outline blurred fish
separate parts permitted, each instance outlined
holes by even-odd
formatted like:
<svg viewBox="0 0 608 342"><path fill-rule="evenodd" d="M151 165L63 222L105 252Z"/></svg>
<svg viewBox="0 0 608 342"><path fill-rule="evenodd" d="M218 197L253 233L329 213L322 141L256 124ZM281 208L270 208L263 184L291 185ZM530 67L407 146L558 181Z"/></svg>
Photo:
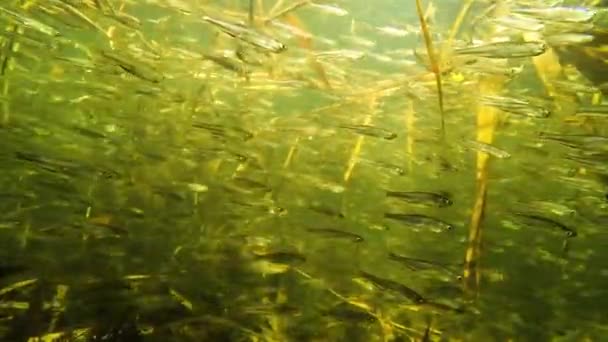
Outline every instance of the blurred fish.
<svg viewBox="0 0 608 342"><path fill-rule="evenodd" d="M274 53L280 53L286 50L287 48L284 44L272 37L257 31L250 27L237 23L233 23L205 16L202 19L221 29L225 33L237 39L261 49Z"/></svg>
<svg viewBox="0 0 608 342"><path fill-rule="evenodd" d="M162 74L150 66L146 65L144 62L136 60L134 58L125 56L118 53L114 51L105 51L101 50L101 55L115 64L119 67L124 71L136 77L153 83L157 83L161 82L165 78Z"/></svg>
<svg viewBox="0 0 608 342"><path fill-rule="evenodd" d="M599 88L592 85L584 84L580 81L561 80L557 80L552 82L555 87L562 91L570 93L575 93L594 94L600 92ZM582 106L582 107L579 107L579 111L582 108L584 112L587 107ZM606 110L608 114L608 107L607 105ZM578 115L578 109L577 112Z"/></svg>
<svg viewBox="0 0 608 342"><path fill-rule="evenodd" d="M253 133L250 132L242 128L235 126L231 126L219 124L209 123L207 122L197 121L192 123L192 127L205 130L211 133L214 137L223 138L233 138L238 140L247 141L253 137Z"/></svg>
<svg viewBox="0 0 608 342"><path fill-rule="evenodd" d="M523 66L513 67L505 63L501 64L492 63L492 61L501 61L503 60L484 59L471 64L461 67L461 70L465 72L471 72L484 74L497 75L501 75L510 78L512 78L520 74L523 70Z"/></svg>
<svg viewBox="0 0 608 342"><path fill-rule="evenodd" d="M522 31L526 31L539 32L545 28L544 23L536 19L520 15L514 14L506 16L501 16L493 20L493 22L499 25L510 28Z"/></svg>
<svg viewBox="0 0 608 342"><path fill-rule="evenodd" d="M440 270L449 274L458 280L462 279L460 274L459 274L447 265L439 262L421 259L417 258L413 258L401 255L391 252L389 252L388 256L390 260L398 262L413 271L426 270L432 269L436 270Z"/></svg>
<svg viewBox="0 0 608 342"><path fill-rule="evenodd" d="M50 26L32 18L28 17L24 14L20 14L16 12L12 11L0 6L0 13L3 14L11 19L15 22L32 29L47 35L57 37L61 35L58 30Z"/></svg>
<svg viewBox="0 0 608 342"><path fill-rule="evenodd" d="M592 116L608 118L608 105L585 105L578 107L576 111L576 115L581 116Z"/></svg>
<svg viewBox="0 0 608 342"><path fill-rule="evenodd" d="M233 71L239 75L243 76L247 76L248 72L244 66L242 61L224 55L216 54L204 54L203 57L205 59L211 61L227 70Z"/></svg>
<svg viewBox="0 0 608 342"><path fill-rule="evenodd" d="M546 41L549 45L556 46L564 46L569 45L584 44L592 42L594 40L594 36L590 34L582 33L561 33L559 34L547 35L544 37Z"/></svg>
<svg viewBox="0 0 608 342"><path fill-rule="evenodd" d="M269 261L274 263L293 264L300 264L306 261L306 257L300 253L288 251L274 251L276 252L260 253L254 253L254 258L257 260L264 260Z"/></svg>
<svg viewBox="0 0 608 342"><path fill-rule="evenodd" d="M275 251L277 252L258 253L254 253L254 260L252 264L253 269L259 272L264 276L271 274L279 274L284 273L289 270L292 266L301 264L306 261L306 257L300 253L287 251Z"/></svg>
<svg viewBox="0 0 608 342"><path fill-rule="evenodd" d="M543 42L536 42L532 41L524 42L512 42L503 42L489 43L468 47L455 49L455 53L462 55L472 55L490 58L520 58L537 56L542 54L547 50L547 45Z"/></svg>
<svg viewBox="0 0 608 342"><path fill-rule="evenodd" d="M400 191L389 191L387 190L385 195L389 198L394 198L407 203L425 205L440 207L446 207L452 205L453 203L445 194L439 193L426 192L414 191L410 192Z"/></svg>
<svg viewBox="0 0 608 342"><path fill-rule="evenodd" d="M562 7L559 6L555 7L524 8L512 8L511 12L531 16L542 20L567 22L576 23L584 23L592 20L596 13L596 11L590 8L586 8L582 6L572 7Z"/></svg>
<svg viewBox="0 0 608 342"><path fill-rule="evenodd" d="M410 226L424 228L428 228L432 231L438 233L451 230L455 227L449 223L436 218L424 215L418 214L389 213L385 213L384 217L388 219L395 220Z"/></svg>
<svg viewBox="0 0 608 342"><path fill-rule="evenodd" d="M385 171L392 173L393 175L402 176L407 173L404 168L398 165L392 163L370 159L364 158L359 158L358 162L365 165L369 165L379 169Z"/></svg>
<svg viewBox="0 0 608 342"><path fill-rule="evenodd" d="M576 209L571 208L563 203L559 203L552 201L547 201L537 200L539 201L534 201L522 203L523 206L531 207L538 212L549 212L556 215L563 216L575 216L577 213Z"/></svg>
<svg viewBox="0 0 608 342"><path fill-rule="evenodd" d="M344 239L349 240L353 242L363 242L364 238L357 234L337 229L329 228L306 228L306 231L322 236L329 237L327 238Z"/></svg>
<svg viewBox="0 0 608 342"><path fill-rule="evenodd" d="M471 140L472 141L467 141L467 145L471 148L479 152L484 152L495 157L502 159L506 159L511 157L510 153L489 144L484 143L479 141L475 141Z"/></svg>
<svg viewBox="0 0 608 342"><path fill-rule="evenodd" d="M535 118L545 118L550 117L551 111L539 105L533 104L526 100L521 100L510 97L494 95L485 95L481 97L480 102L485 105L496 107L505 112L518 115Z"/></svg>
<svg viewBox="0 0 608 342"><path fill-rule="evenodd" d="M517 216L525 219L537 225L546 226L555 228L559 228L561 231L565 232L566 237L576 237L578 232L557 221L540 215L535 214L521 213L516 213Z"/></svg>
<svg viewBox="0 0 608 342"><path fill-rule="evenodd" d="M350 304L346 302L342 302L328 309L322 311L322 314L327 317L331 317L345 323L364 323L368 324L373 323L377 321L377 317L370 311L365 310L358 306Z"/></svg>
<svg viewBox="0 0 608 342"><path fill-rule="evenodd" d="M605 146L608 141L608 136L589 134L563 134L547 132L540 132L539 135L541 138L558 142L566 146L574 148L589 148L594 146L598 146L600 147Z"/></svg>
<svg viewBox="0 0 608 342"><path fill-rule="evenodd" d="M264 62L263 58L261 58L260 54L254 53L256 52L251 49L245 48L243 46L239 46L236 51L236 57L244 63L254 66L261 66L265 63Z"/></svg>
<svg viewBox="0 0 608 342"><path fill-rule="evenodd" d="M244 313L258 315L262 314L271 315L299 316L303 313L298 307L291 305L287 303L282 303L280 304L273 304L254 306L246 306L243 310Z"/></svg>
<svg viewBox="0 0 608 342"><path fill-rule="evenodd" d="M365 56L365 52L354 50L347 50L341 49L343 50L338 50L324 51L315 53L315 57L319 59L342 59L357 60L362 58Z"/></svg>
<svg viewBox="0 0 608 342"><path fill-rule="evenodd" d="M375 28L381 33L389 36L398 37L405 37L411 33L410 31L400 28L392 26L382 26Z"/></svg>
<svg viewBox="0 0 608 342"><path fill-rule="evenodd" d="M399 295L403 296L413 302L419 304L425 303L426 299L416 291L402 284L392 280L379 277L361 270L359 273L361 277L370 282L379 289L392 292Z"/></svg>
<svg viewBox="0 0 608 342"><path fill-rule="evenodd" d="M576 23L556 21L544 21L544 27L543 34L548 35L568 33L589 33L593 32L594 28L594 24L592 22L584 23Z"/></svg>
<svg viewBox="0 0 608 342"><path fill-rule="evenodd" d="M358 134L363 135L380 138L387 140L392 140L396 138L397 134L386 129L370 125L360 124L362 125L339 125L338 127L352 131Z"/></svg>
<svg viewBox="0 0 608 342"><path fill-rule="evenodd" d="M339 16L344 16L348 15L348 11L345 10L335 5L325 4L321 4L313 2L311 2L310 5L313 8L315 8L325 13L334 15Z"/></svg>
<svg viewBox="0 0 608 342"><path fill-rule="evenodd" d="M249 192L260 192L264 193L273 191L269 185L262 181L254 179L250 177L246 177L242 175L237 175L231 179L231 183L237 187L241 189L245 190Z"/></svg>

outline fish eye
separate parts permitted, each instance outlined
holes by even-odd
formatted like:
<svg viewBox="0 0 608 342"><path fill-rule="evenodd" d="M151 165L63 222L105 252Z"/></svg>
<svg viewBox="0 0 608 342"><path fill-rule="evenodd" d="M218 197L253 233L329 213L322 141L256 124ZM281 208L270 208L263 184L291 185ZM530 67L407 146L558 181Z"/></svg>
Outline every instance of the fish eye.
<svg viewBox="0 0 608 342"><path fill-rule="evenodd" d="M446 230L450 231L448 230L453 230L454 227L451 225L447 225L446 228Z"/></svg>

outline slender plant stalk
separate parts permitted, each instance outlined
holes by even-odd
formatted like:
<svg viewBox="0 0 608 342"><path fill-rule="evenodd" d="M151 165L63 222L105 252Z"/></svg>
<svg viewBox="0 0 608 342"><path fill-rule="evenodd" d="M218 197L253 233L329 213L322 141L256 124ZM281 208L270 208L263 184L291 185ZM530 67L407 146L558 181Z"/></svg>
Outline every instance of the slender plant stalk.
<svg viewBox="0 0 608 342"><path fill-rule="evenodd" d="M421 2L421 0L415 0L417 12L419 18L421 31L422 31L428 56L431 64L431 69L435 76L436 85L438 96L438 103L440 112L441 128L441 135L443 139L445 136L445 128L443 94L441 77L441 73L435 52L434 47L427 23L424 14Z"/></svg>
<svg viewBox="0 0 608 342"><path fill-rule="evenodd" d="M483 221L485 212L488 183L488 175L490 156L486 152L477 151L476 184L475 202L472 213L469 230L468 245L465 256L464 271L464 288L467 293L478 295L481 276L479 271L480 265ZM478 103L477 108L477 135L476 140L483 143L492 144L493 138L498 116L498 109ZM506 77L502 76L484 76L479 78L478 87L480 95L493 95L501 92L506 81ZM501 12L503 6L497 6L497 14Z"/></svg>
<svg viewBox="0 0 608 342"><path fill-rule="evenodd" d="M467 0L463 5L460 10L449 32L448 39L442 45L440 56L440 61L446 60L449 51L451 50L454 39L460 30L465 17L466 17L469 12L471 7L475 0Z"/></svg>
<svg viewBox="0 0 608 342"><path fill-rule="evenodd" d="M475 202L471 218L469 230L468 246L465 257L464 282L465 289L470 293L478 293L480 280L479 263L481 252L482 230L482 225L485 212L488 183L488 173L490 156L484 152L477 152L476 187ZM495 128L497 120L498 110L493 107L478 104L477 111L477 141L489 144L492 142ZM496 94L502 89L505 79L500 76L483 78L479 80L479 93L485 95Z"/></svg>

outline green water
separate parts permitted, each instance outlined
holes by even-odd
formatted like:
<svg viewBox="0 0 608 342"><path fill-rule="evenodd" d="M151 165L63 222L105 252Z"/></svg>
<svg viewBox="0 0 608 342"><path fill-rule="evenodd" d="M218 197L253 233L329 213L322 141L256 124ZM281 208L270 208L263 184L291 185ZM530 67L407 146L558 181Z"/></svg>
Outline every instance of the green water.
<svg viewBox="0 0 608 342"><path fill-rule="evenodd" d="M528 118L500 111L492 145L510 154L509 158L490 157L485 210L481 226L480 256L473 265L481 277L478 286L466 287L463 276L476 195L477 152L466 145L476 137L478 82L487 75L454 58L453 69L443 72L446 136L441 139L435 82L427 66L414 1L338 1L332 3L348 13L334 13L319 6L305 5L279 20L308 32L307 39L262 22L275 4L265 0L256 14L260 31L288 46L281 54L259 50L200 19L205 15L231 21L247 20L248 1L89 1L10 2L0 5L20 16L0 15L1 37L0 164L0 341L603 341L608 334L606 318L608 219L608 127L605 114L588 117L577 115L577 108L592 105L593 95L561 91L550 97L530 58L508 59L502 67L522 70L505 83L502 95L539 101L552 112L548 118ZM521 31L500 32L481 20L490 6L479 0L473 5L455 41L462 45L499 38L521 39ZM436 0L428 18L435 42L443 42L463 2ZM585 44L555 49L563 58L564 80L580 73L602 73L582 63ZM239 62L247 77L203 56L244 50L259 59L261 66ZM449 197L451 205L417 204L387 198L386 191L423 192ZM387 219L386 212L418 215L452 224L452 230ZM432 266L405 265L389 258L390 253L433 262ZM352 125L369 125L397 137L359 134ZM517 214L539 215L563 225L543 224ZM548 6L540 1L523 1L506 7ZM404 29L402 36L382 34L382 26ZM40 31L41 22L61 33L52 37ZM274 14L296 1L279 1ZM106 56L112 51L126 60L121 63ZM603 27L601 9L592 25ZM362 53L362 58L349 58L344 51ZM579 77L571 82L599 87ZM412 291L423 297L423 302L412 301ZM568 238L565 228L577 233Z"/></svg>

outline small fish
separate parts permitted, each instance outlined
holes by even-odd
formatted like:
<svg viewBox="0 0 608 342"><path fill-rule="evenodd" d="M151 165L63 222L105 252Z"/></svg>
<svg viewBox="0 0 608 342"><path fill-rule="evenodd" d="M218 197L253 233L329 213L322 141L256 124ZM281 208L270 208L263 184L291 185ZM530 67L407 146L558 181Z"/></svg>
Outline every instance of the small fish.
<svg viewBox="0 0 608 342"><path fill-rule="evenodd" d="M237 39L261 49L274 53L280 53L286 50L287 48L283 43L265 34L259 32L250 27L237 23L233 23L205 16L201 19L217 27L227 34Z"/></svg>
<svg viewBox="0 0 608 342"><path fill-rule="evenodd" d="M373 323L377 321L377 317L369 311L363 309L355 305L350 304L346 302L342 302L329 309L323 311L323 316L329 316L338 320L343 321L357 323Z"/></svg>
<svg viewBox="0 0 608 342"><path fill-rule="evenodd" d="M294 36L299 38L308 39L312 39L313 35L303 30L296 26L292 25L277 20L273 20L268 23L273 27L284 31L289 38Z"/></svg>
<svg viewBox="0 0 608 342"><path fill-rule="evenodd" d="M186 183L186 187L191 191L196 193L200 193L207 192L209 187L203 184L195 183Z"/></svg>
<svg viewBox="0 0 608 342"><path fill-rule="evenodd" d="M311 7L316 8L326 13L338 16L344 16L348 15L348 11L345 10L341 8L336 5L325 4L321 4L315 3L314 2L310 4Z"/></svg>
<svg viewBox="0 0 608 342"><path fill-rule="evenodd" d="M339 210L335 210L331 208L324 206L314 204L316 205L311 205L307 207L309 209L318 213L332 217L341 218L345 218L345 215L341 212Z"/></svg>
<svg viewBox="0 0 608 342"><path fill-rule="evenodd" d="M275 205L272 200L265 199L255 202L250 202L242 201L232 198L234 199L230 199L230 203L234 205L233 209L237 215L239 211L247 211L249 215L252 212L263 214L267 214L279 216L283 216L287 213L286 209L280 206Z"/></svg>
<svg viewBox="0 0 608 342"><path fill-rule="evenodd" d="M239 46L239 47L236 51L236 57L241 61L249 65L256 66L262 66L264 63L263 59L251 49L247 49L241 46Z"/></svg>
<svg viewBox="0 0 608 342"><path fill-rule="evenodd" d="M583 84L579 81L561 80L557 80L552 82L554 86L562 91L570 93L575 93L594 94L599 92L600 90L599 88L592 85ZM606 114L608 114L608 106L606 106ZM584 108L586 107L581 107Z"/></svg>
<svg viewBox="0 0 608 342"><path fill-rule="evenodd" d="M470 72L495 75L495 74L504 76L509 78L513 78L519 74L523 71L523 66L512 67L508 65L498 65L493 63L489 63L487 61L466 65L463 69ZM500 59L495 61L501 61Z"/></svg>
<svg viewBox="0 0 608 342"><path fill-rule="evenodd" d="M550 117L551 111L539 105L533 104L526 100L521 100L509 97L494 95L485 95L481 97L480 102L484 105L496 107L505 112L518 115L535 118L545 118Z"/></svg>
<svg viewBox="0 0 608 342"><path fill-rule="evenodd" d="M589 105L585 106L581 106L577 108L576 113L575 115L580 116L586 116L595 117L593 116L602 117L608 117L608 105Z"/></svg>
<svg viewBox="0 0 608 342"><path fill-rule="evenodd" d="M59 31L52 27L48 25L34 19L25 16L2 7L0 7L0 13L1 13L9 17L16 22L24 26L32 29L47 35L57 37L61 35Z"/></svg>
<svg viewBox="0 0 608 342"><path fill-rule="evenodd" d="M339 37L341 38L341 39L354 45L357 45L364 48L372 48L376 46L376 42L375 41L366 39L361 37L348 35L343 35Z"/></svg>
<svg viewBox="0 0 608 342"><path fill-rule="evenodd" d="M370 159L365 159L361 158L360 157L359 162L363 164L368 164L375 167L385 170L395 175L402 176L406 174L407 173L404 169L403 167L394 164L381 161L378 161Z"/></svg>
<svg viewBox="0 0 608 342"><path fill-rule="evenodd" d="M125 13L120 13L116 12L114 13L110 13L106 14L106 16L122 24L127 27L135 30L139 30L141 26L141 23L139 19L133 16L129 15Z"/></svg>
<svg viewBox="0 0 608 342"><path fill-rule="evenodd" d="M511 154L507 152L492 145L488 144L478 141L468 141L467 144L469 147L479 152L484 152L500 159L506 159L511 157Z"/></svg>
<svg viewBox="0 0 608 342"><path fill-rule="evenodd" d="M584 23L558 22L560 21L545 21L544 24L545 27L543 31L543 35L548 35L566 33L589 33L594 31L594 25L592 22Z"/></svg>
<svg viewBox="0 0 608 342"><path fill-rule="evenodd" d="M574 148L591 147L598 145L603 147L608 141L608 136L588 134L560 134L545 132L540 132L540 137L549 140L555 141L565 145L566 146Z"/></svg>
<svg viewBox="0 0 608 342"><path fill-rule="evenodd" d="M358 134L368 136L381 138L387 140L392 140L396 138L397 134L386 129L369 125L361 124L363 125L339 125L338 127L345 129L350 130Z"/></svg>
<svg viewBox="0 0 608 342"><path fill-rule="evenodd" d="M391 291L398 294L403 296L415 303L420 304L427 302L425 298L416 291L402 284L395 281L389 279L381 278L372 274L360 270L360 275L365 279L373 284L378 288L384 290Z"/></svg>
<svg viewBox="0 0 608 342"><path fill-rule="evenodd" d="M386 196L390 198L398 199L405 202L414 204L429 205L439 207L446 207L452 205L453 203L448 197L443 194L439 193L425 192L414 191L410 192L398 191L386 191Z"/></svg>
<svg viewBox="0 0 608 342"><path fill-rule="evenodd" d="M385 213L384 216L385 218L398 221L402 223L416 227L426 228L430 228L432 232L437 232L450 231L455 227L453 225L444 221L429 216L418 214L389 213Z"/></svg>
<svg viewBox="0 0 608 342"><path fill-rule="evenodd" d="M597 12L591 9L580 6L576 7L564 7L556 6L558 7L536 8L514 8L510 10L514 13L531 16L542 20L575 23L583 23L591 21Z"/></svg>
<svg viewBox="0 0 608 342"><path fill-rule="evenodd" d="M264 314L271 314L291 316L300 316L301 312L300 308L290 305L287 303L282 303L280 304L272 304L268 305L254 306L246 307L243 311L247 314L257 314L255 315Z"/></svg>
<svg viewBox="0 0 608 342"><path fill-rule="evenodd" d="M381 33L389 36L398 37L405 37L411 33L411 32L407 31L407 30L391 26L384 26L380 27L375 28Z"/></svg>
<svg viewBox="0 0 608 342"><path fill-rule="evenodd" d="M388 257L391 260L398 262L413 271L430 270L440 270L444 273L446 273L458 280L462 279L461 275L459 274L447 265L439 262L421 259L417 258L413 258L401 255L391 252L389 252Z"/></svg>
<svg viewBox="0 0 608 342"><path fill-rule="evenodd" d="M497 24L506 27L518 30L523 31L539 32L543 30L544 26L543 22L536 19L516 14L511 15L498 17L492 21Z"/></svg>
<svg viewBox="0 0 608 342"><path fill-rule="evenodd" d="M561 33L559 34L547 35L544 37L546 41L549 45L556 46L565 46L570 45L583 44L591 42L594 40L594 36L590 34L582 33Z"/></svg>
<svg viewBox="0 0 608 342"><path fill-rule="evenodd" d="M523 42L516 42L508 41L506 42L499 42L483 44L464 48L456 49L455 52L462 55L472 55L489 58L520 58L537 56L543 54L547 49L547 43L535 41Z"/></svg>
<svg viewBox="0 0 608 342"><path fill-rule="evenodd" d="M254 253L254 258L258 260L264 260L275 263L288 264L300 264L306 262L306 257L300 253L287 251L275 251L277 252L261 253Z"/></svg>
<svg viewBox="0 0 608 342"><path fill-rule="evenodd" d="M341 230L330 228L307 228L306 230L309 232L325 236L332 238L343 239L351 240L351 241L359 243L364 241L363 237L357 234Z"/></svg>
<svg viewBox="0 0 608 342"><path fill-rule="evenodd" d="M118 53L111 51L101 51L101 55L114 63L124 71L138 78L154 83L158 83L165 79L163 75L149 66L145 65L144 63L118 54Z"/></svg>
<svg viewBox="0 0 608 342"><path fill-rule="evenodd" d="M354 50L349 50L343 49L341 50L335 50L319 52L315 54L315 58L316 57L320 59L339 58L353 60L357 60L363 58L365 55L365 53L360 51Z"/></svg>
<svg viewBox="0 0 608 342"><path fill-rule="evenodd" d="M388 255L389 259L397 262L401 263L413 271L415 271L439 267L442 268L447 267L443 264L438 262L421 259L408 257L407 256L399 255L393 252L389 252Z"/></svg>
<svg viewBox="0 0 608 342"><path fill-rule="evenodd" d="M558 228L565 232L567 238L575 237L577 236L577 232L563 224L554 220L540 215L534 214L520 213L516 213L517 216L527 219L535 223Z"/></svg>
<svg viewBox="0 0 608 342"><path fill-rule="evenodd" d="M248 141L253 137L253 133L250 132L245 129L239 127L233 126L229 126L198 121L193 123L192 122L192 127L209 131L214 137L233 138L244 141Z"/></svg>
<svg viewBox="0 0 608 342"><path fill-rule="evenodd" d="M535 211L542 212L549 212L556 215L561 216L573 216L577 215L577 210L569 207L569 206L551 201L533 201L529 202L526 202L526 206L531 207L535 209Z"/></svg>
<svg viewBox="0 0 608 342"><path fill-rule="evenodd" d="M260 191L264 193L272 191L272 188L264 182L258 180L243 176L236 176L232 178L232 183L238 187L245 190L250 191Z"/></svg>
<svg viewBox="0 0 608 342"><path fill-rule="evenodd" d="M216 54L204 54L203 57L205 59L211 61L220 66L226 69L234 72L240 75L245 76L249 73L247 71L244 67L243 63L240 61L224 55Z"/></svg>

